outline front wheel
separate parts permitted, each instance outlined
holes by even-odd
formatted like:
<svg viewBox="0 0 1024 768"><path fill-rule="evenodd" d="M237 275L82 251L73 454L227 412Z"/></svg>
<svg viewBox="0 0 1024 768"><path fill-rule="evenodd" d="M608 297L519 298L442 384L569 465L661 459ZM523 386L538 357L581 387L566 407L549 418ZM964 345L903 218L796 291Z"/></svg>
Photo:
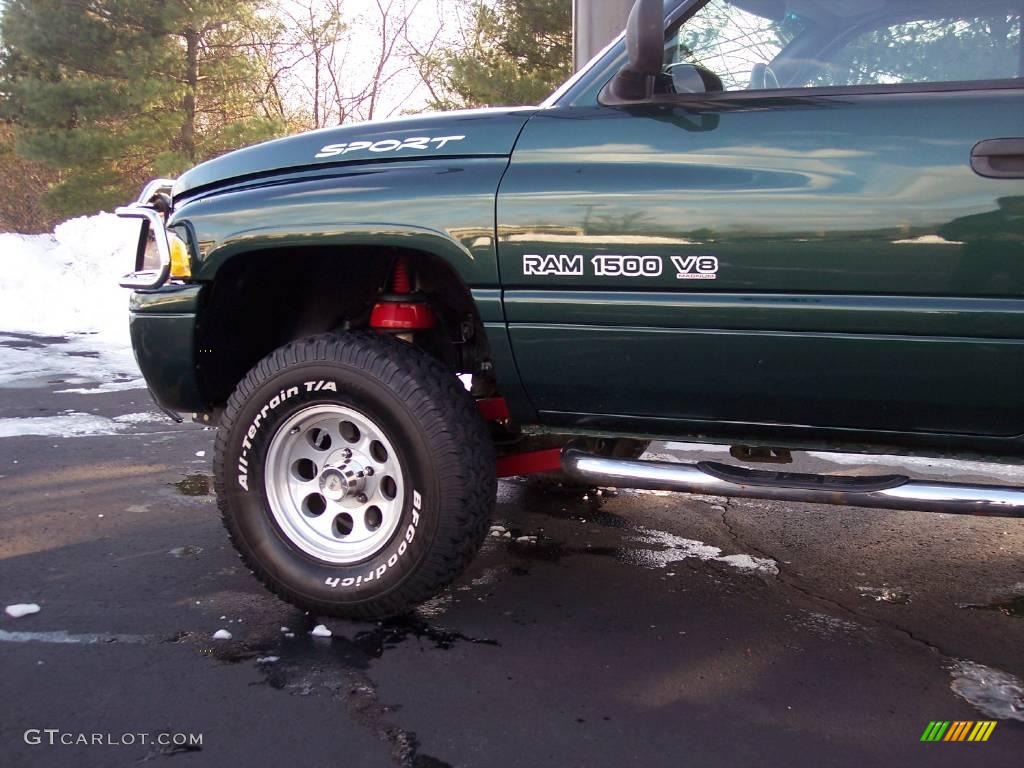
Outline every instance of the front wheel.
<svg viewBox="0 0 1024 768"><path fill-rule="evenodd" d="M459 575L481 546L493 511L496 488L493 446L473 401L455 376L421 350L391 338L355 333L314 337L293 342L273 352L250 371L229 400L216 440L215 481L222 518L243 560L270 590L293 604L316 613L353 618L378 618L402 613L434 595Z"/></svg>

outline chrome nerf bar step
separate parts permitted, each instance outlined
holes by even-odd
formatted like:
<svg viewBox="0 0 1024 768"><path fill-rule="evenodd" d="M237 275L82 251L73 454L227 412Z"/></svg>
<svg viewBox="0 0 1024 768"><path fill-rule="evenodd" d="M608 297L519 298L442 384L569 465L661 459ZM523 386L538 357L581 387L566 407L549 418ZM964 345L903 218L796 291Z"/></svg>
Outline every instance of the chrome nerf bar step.
<svg viewBox="0 0 1024 768"><path fill-rule="evenodd" d="M900 475L852 477L753 470L710 462L690 464L599 457L570 447L562 453L562 469L573 478L600 486L683 492L732 497L740 497L901 510L908 510L989 516L1024 517L1024 489L1014 487L919 481Z"/></svg>

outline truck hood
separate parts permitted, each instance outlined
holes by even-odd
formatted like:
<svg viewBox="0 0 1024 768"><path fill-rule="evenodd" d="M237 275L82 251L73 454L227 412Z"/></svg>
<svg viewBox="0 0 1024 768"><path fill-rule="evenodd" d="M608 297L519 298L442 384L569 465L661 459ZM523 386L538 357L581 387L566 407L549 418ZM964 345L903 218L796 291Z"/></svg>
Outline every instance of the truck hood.
<svg viewBox="0 0 1024 768"><path fill-rule="evenodd" d="M402 119L349 125L313 131L251 146L202 163L179 177L173 188L174 197L241 178L325 165L436 157L492 156L509 155L525 122L537 111L535 107L447 112Z"/></svg>

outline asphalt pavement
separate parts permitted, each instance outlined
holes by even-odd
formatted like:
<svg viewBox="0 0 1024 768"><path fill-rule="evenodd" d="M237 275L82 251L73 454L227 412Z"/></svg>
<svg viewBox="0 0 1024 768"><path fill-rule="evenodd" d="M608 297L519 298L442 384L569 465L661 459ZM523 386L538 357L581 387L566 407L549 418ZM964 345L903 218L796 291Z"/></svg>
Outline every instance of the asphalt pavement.
<svg viewBox="0 0 1024 768"><path fill-rule="evenodd" d="M1024 605L1024 521L878 511L634 492L554 495L515 480L501 483L494 529L477 561L453 587L409 617L382 623L349 623L305 614L268 594L241 564L222 530L211 491L212 430L163 419L142 391L68 392L64 379L41 376L0 390L0 602L39 604L40 612L18 618L0 615L0 764L7 766L234 765L363 766L916 766L1020 766L1024 743ZM1021 468L918 460L910 466L918 476L1021 483ZM930 721L998 721L986 743L921 742ZM907 462L801 456L799 467L863 474ZM657 443L652 452L688 461L692 447ZM334 633L328 639L309 635L322 622Z"/></svg>

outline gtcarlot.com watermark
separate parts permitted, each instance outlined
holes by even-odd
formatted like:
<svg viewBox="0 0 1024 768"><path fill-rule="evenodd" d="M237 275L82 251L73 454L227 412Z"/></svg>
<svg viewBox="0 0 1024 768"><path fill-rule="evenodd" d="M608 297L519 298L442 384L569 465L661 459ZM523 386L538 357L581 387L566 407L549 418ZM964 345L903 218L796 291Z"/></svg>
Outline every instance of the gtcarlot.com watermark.
<svg viewBox="0 0 1024 768"><path fill-rule="evenodd" d="M29 745L70 746L116 746L153 745L169 747L201 747L203 742L203 734L162 732L154 734L145 732L131 733L92 733L64 731L52 728L26 730L23 735L25 743Z"/></svg>

